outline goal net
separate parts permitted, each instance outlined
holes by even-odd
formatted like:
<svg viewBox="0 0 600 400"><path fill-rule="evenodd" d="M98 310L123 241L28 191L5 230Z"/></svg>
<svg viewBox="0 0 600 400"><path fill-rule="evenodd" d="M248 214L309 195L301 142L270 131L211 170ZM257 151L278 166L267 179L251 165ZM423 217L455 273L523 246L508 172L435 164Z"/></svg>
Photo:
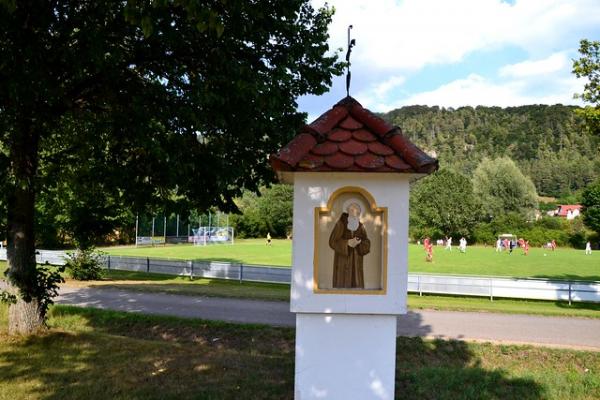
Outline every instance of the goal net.
<svg viewBox="0 0 600 400"><path fill-rule="evenodd" d="M234 229L231 227L201 227L193 229L193 244L196 245L221 244L234 244Z"/></svg>

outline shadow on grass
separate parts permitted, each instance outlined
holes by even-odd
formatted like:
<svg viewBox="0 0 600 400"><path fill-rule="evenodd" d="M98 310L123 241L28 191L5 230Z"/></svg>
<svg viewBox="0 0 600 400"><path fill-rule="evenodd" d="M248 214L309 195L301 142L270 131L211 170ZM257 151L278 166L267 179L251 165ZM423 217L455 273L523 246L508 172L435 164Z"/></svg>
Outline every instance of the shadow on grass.
<svg viewBox="0 0 600 400"><path fill-rule="evenodd" d="M543 391L541 386L531 379L510 378L508 371L482 369L481 361L472 351L468 343L457 340L424 340L423 337L431 333L431 326L423 324L422 317L419 313L410 311L405 315L399 316L397 330L398 334L396 356L396 390L395 397L399 399L466 399L473 400L502 399L527 399L531 400L543 398Z"/></svg>
<svg viewBox="0 0 600 400"><path fill-rule="evenodd" d="M420 338L399 338L397 343L396 372L396 398L409 399L426 399L447 400L462 399L475 400L508 399L523 399L532 400L545 398L543 388L532 379L509 377L510 372L500 369L489 370L481 367L481 360L476 357L470 349L468 344L462 341L437 339L432 341L425 341Z"/></svg>
<svg viewBox="0 0 600 400"><path fill-rule="evenodd" d="M585 276L573 274L542 274L538 275L535 275L531 278L537 278L553 280L579 281L584 283L595 282L600 283L600 275L593 275Z"/></svg>
<svg viewBox="0 0 600 400"><path fill-rule="evenodd" d="M17 341L3 340L0 353L0 392L13 393L12 399L167 399L221 399L254 398L275 399L290 398L293 391L293 329L246 325L240 325L148 316L72 307L55 307L52 312L52 330L46 335Z"/></svg>
<svg viewBox="0 0 600 400"><path fill-rule="evenodd" d="M104 270L104 280L134 280L157 281L164 281L177 279L178 277L174 275L141 272L135 271L113 270ZM180 279L190 279L187 277L180 277Z"/></svg>
<svg viewBox="0 0 600 400"><path fill-rule="evenodd" d="M581 310L600 311L600 303L580 302L573 302L569 305L568 301L555 301L554 303L557 307L565 309L577 310Z"/></svg>
<svg viewBox="0 0 600 400"><path fill-rule="evenodd" d="M294 372L294 329L252 325L242 325L141 315L72 307L59 306L52 309L52 331L41 337L12 341L3 337L0 355L0 388L14 394L13 399L37 398L50 400L69 399L292 399ZM508 377L508 371L483 369L479 359L464 342L439 340L427 341L420 338L397 338L396 399L539 399L543 397L542 388L532 380ZM425 335L431 328L422 325L419 314L412 314L404 325Z"/></svg>

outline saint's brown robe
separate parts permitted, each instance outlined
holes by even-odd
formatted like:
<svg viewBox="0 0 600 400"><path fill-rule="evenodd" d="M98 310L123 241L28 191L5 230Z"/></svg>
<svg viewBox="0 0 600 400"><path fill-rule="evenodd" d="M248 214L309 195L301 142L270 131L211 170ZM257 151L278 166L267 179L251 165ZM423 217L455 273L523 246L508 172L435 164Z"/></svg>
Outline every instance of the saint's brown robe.
<svg viewBox="0 0 600 400"><path fill-rule="evenodd" d="M364 288L363 256L369 253L370 249L370 242L367 236L366 231L362 223L359 223L358 229L353 232L347 229L348 213L343 213L333 229L329 239L329 246L334 250L333 275L333 288ZM353 248L348 245L348 240L352 238L360 238L362 242Z"/></svg>

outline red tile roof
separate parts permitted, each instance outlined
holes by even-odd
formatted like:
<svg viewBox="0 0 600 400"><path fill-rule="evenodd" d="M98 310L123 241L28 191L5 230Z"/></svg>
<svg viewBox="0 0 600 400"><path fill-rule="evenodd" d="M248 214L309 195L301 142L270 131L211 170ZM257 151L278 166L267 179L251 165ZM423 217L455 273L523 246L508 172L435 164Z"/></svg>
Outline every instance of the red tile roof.
<svg viewBox="0 0 600 400"><path fill-rule="evenodd" d="M558 208L556 215L559 216L567 216L568 212L569 211L574 212L572 211L578 210L580 211L582 207L581 205L559 205Z"/></svg>
<svg viewBox="0 0 600 400"><path fill-rule="evenodd" d="M310 172L333 171L390 172L411 173L431 173L438 169L438 161L425 153L406 138L399 127L393 126L364 108L353 97L346 97L312 123L308 125L284 147L277 153L270 156L271 164L276 171L301 171Z"/></svg>

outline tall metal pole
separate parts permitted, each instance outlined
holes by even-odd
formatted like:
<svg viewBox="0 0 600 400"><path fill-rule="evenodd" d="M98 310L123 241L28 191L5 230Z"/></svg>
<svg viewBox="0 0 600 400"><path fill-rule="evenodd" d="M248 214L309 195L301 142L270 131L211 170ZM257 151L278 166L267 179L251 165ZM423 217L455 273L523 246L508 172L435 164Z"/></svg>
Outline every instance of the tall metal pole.
<svg viewBox="0 0 600 400"><path fill-rule="evenodd" d="M177 214L176 225L176 236L179 237L179 214Z"/></svg>
<svg viewBox="0 0 600 400"><path fill-rule="evenodd" d="M155 218L153 215L152 221L151 236L154 237L155 229Z"/></svg>
<svg viewBox="0 0 600 400"><path fill-rule="evenodd" d="M139 220L139 216L140 215L136 214L136 218L135 233L135 245L137 248L138 244L138 236Z"/></svg>
<svg viewBox="0 0 600 400"><path fill-rule="evenodd" d="M163 232L164 240L163 244L166 245L166 235L167 225L166 227L167 223L167 218L165 214L164 219L164 228Z"/></svg>

